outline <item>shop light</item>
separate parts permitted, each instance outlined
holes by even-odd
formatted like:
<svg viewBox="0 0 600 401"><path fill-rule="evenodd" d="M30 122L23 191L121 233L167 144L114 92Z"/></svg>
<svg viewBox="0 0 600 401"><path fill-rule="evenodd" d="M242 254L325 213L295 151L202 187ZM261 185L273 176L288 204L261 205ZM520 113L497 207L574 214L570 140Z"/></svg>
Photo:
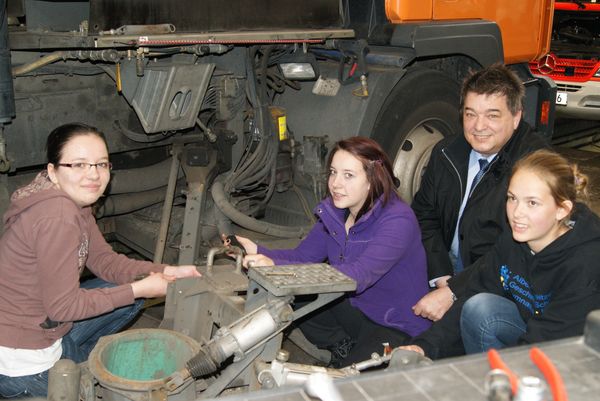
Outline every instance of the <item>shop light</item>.
<svg viewBox="0 0 600 401"><path fill-rule="evenodd" d="M319 75L318 65L315 56L311 53L306 53L302 51L298 51L282 58L279 62L279 66L285 78L292 80L300 80L307 81L316 80Z"/></svg>

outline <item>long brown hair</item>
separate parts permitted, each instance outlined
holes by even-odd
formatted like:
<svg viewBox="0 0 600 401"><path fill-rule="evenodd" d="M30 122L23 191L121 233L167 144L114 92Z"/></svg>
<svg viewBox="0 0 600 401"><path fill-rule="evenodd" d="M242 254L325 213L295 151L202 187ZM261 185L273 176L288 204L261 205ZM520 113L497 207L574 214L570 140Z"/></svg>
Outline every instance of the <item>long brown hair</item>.
<svg viewBox="0 0 600 401"><path fill-rule="evenodd" d="M329 171L334 156L337 151L343 150L351 154L361 162L366 173L370 185L370 189L366 200L355 218L357 220L372 208L376 200L382 197L384 206L392 196L399 197L394 188L399 187L399 181L394 175L391 163L388 157L379 144L370 138L364 137L356 136L338 141L334 146L329 155L327 166Z"/></svg>

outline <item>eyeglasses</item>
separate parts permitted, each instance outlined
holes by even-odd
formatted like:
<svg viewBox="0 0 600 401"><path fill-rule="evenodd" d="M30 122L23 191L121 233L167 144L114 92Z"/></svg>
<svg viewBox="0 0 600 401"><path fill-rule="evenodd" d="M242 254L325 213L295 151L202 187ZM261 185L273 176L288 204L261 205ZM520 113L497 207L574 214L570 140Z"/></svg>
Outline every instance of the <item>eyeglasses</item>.
<svg viewBox="0 0 600 401"><path fill-rule="evenodd" d="M59 163L56 165L63 167L67 167L72 169L78 172L85 172L90 171L92 167L96 167L100 171L110 171L112 168L112 163L108 162L91 163L83 162L79 162L75 163Z"/></svg>

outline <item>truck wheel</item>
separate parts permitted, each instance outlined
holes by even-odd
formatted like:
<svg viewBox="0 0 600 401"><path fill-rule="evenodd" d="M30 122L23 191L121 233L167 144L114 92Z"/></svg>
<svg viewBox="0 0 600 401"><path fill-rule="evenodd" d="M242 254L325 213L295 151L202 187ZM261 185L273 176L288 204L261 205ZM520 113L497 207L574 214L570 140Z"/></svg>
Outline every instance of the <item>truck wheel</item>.
<svg viewBox="0 0 600 401"><path fill-rule="evenodd" d="M462 132L459 109L460 86L457 82L441 72L428 69L412 69L405 74L390 94L383 106L374 126L373 136L385 149L393 162L394 173L400 179L399 195L408 203L412 202L413 197L420 185L420 181L434 145L445 136L458 134Z"/></svg>

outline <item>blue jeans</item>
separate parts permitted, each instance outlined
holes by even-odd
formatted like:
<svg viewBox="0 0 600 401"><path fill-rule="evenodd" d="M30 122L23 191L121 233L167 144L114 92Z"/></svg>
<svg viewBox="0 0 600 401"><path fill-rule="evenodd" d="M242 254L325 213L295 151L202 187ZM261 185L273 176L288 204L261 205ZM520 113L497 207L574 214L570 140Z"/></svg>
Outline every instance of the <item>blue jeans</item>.
<svg viewBox="0 0 600 401"><path fill-rule="evenodd" d="M96 344L100 337L116 333L133 319L139 312L143 304L143 299L139 299L132 305L122 307L102 315L74 322L72 329L62 338L62 354L61 359L70 359L78 363L85 361ZM17 377L11 377L0 375L0 398L15 398L46 397L48 384L48 370L39 374ZM81 283L80 287L88 289L114 287L116 285L104 281L98 278L94 278Z"/></svg>
<svg viewBox="0 0 600 401"><path fill-rule="evenodd" d="M485 352L492 348L498 349L517 345L518 340L526 331L526 324L521 317L515 303L504 297L488 293L480 293L470 298L464 305L461 313L460 324L463 343L467 354Z"/></svg>

